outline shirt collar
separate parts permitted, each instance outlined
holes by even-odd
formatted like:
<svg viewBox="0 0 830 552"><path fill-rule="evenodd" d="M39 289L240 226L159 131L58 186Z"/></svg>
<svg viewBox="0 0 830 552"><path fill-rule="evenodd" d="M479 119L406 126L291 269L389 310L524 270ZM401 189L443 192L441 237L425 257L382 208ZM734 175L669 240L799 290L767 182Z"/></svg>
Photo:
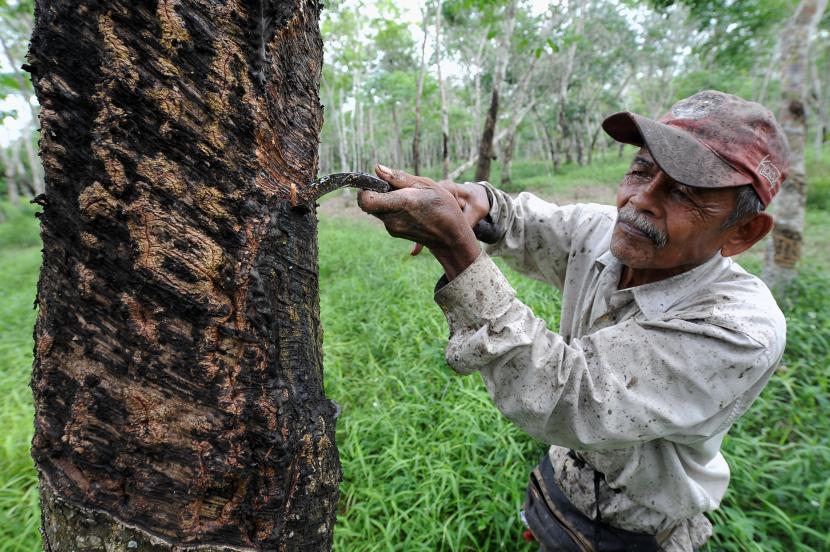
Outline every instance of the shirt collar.
<svg viewBox="0 0 830 552"><path fill-rule="evenodd" d="M685 297L709 283L723 270L730 261L717 252L712 258L700 265L686 272L655 282L621 290L631 292L640 309L647 318L655 318L661 315ZM614 264L622 264L609 250L595 260L595 265L601 271Z"/></svg>

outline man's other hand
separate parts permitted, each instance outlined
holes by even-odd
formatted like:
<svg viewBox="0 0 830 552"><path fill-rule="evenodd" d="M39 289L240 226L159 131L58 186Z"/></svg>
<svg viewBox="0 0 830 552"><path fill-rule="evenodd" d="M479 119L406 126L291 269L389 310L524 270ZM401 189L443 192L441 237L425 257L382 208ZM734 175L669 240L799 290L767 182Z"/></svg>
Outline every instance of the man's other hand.
<svg viewBox="0 0 830 552"><path fill-rule="evenodd" d="M490 208L489 201L486 190L481 184L473 183L458 184L448 180L442 180L437 183L446 188L457 200L464 216L471 228L475 227L477 223L488 215Z"/></svg>
<svg viewBox="0 0 830 552"><path fill-rule="evenodd" d="M426 177L415 176L379 165L375 169L378 176L397 190L386 193L379 193L363 190L358 193L358 203L362 210L379 218L384 224L390 235L411 240L426 246L443 266L448 278L452 279L474 261L480 253L480 248L471 228L489 211L489 206L482 207L479 196L473 196L462 187L449 182L438 183ZM486 192L483 200L487 204Z"/></svg>
<svg viewBox="0 0 830 552"><path fill-rule="evenodd" d="M457 200L465 219L469 222L471 228L475 228L476 224L482 219L488 215L490 207L488 196L484 186L474 183L457 184L449 180L443 180L436 182L451 193ZM418 255L421 251L423 247L420 243L415 243L411 252L412 257Z"/></svg>

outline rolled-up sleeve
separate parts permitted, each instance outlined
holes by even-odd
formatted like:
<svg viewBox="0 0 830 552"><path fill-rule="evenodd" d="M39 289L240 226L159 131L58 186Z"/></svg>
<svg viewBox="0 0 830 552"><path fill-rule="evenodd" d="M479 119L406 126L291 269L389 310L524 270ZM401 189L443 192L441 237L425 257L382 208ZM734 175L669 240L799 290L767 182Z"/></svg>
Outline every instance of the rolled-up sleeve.
<svg viewBox="0 0 830 552"><path fill-rule="evenodd" d="M469 268L436 292L435 299L447 317L451 336L445 353L448 364L462 375L479 371L497 408L516 425L543 442L584 450L616 448L661 437L704 438L724 430L750 405L741 404L740 398L750 387L764 385L783 350L775 343L764 343L699 314L686 319L676 313L653 321L639 316L566 343L562 336L547 329L546 324L518 299L513 289L485 252Z"/></svg>

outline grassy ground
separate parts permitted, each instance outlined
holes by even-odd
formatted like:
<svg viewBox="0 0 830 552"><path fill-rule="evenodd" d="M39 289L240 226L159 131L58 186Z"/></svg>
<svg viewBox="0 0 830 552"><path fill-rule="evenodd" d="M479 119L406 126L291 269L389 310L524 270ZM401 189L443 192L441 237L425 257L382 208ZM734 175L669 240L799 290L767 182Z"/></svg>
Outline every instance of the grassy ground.
<svg viewBox="0 0 830 552"><path fill-rule="evenodd" d="M335 537L337 550L532 550L521 542L518 512L528 471L547 448L516 430L495 411L478 376L458 377L442 361L448 328L430 292L441 270L429 256L408 257L409 244L386 237L374 224L323 215L320 226L321 309L325 331L326 392L343 406L337 436L345 474ZM830 429L827 367L830 363L830 309L826 256L815 244L827 243L830 226L830 166L812 161L808 255L800 281L782 304L788 318L789 340L784 364L752 409L732 430L723 448L733 470L732 484L721 509L713 514L717 534L709 550L830 550ZM0 426L4 428L0 443L0 552L39 550L36 481L28 451L32 427L31 395L27 385L31 363L34 288L39 264L39 245L32 213L9 212L8 220L0 226ZM530 174L516 185L536 189L545 196L579 197L587 185L609 196L626 163L609 159L607 166L584 169L572 168L552 179L532 175L534 163L517 164L514 175ZM506 270L523 300L556 328L560 297L551 289ZM761 267L759 254L748 255L745 263L755 272Z"/></svg>
<svg viewBox="0 0 830 552"><path fill-rule="evenodd" d="M40 260L40 248L36 222L32 215L33 209L19 211L7 209L8 220L0 225L0 429L0 475L0 550L39 550L39 515L36 478L28 451L32 433L32 397L28 384L32 360L32 335L36 313L32 308Z"/></svg>

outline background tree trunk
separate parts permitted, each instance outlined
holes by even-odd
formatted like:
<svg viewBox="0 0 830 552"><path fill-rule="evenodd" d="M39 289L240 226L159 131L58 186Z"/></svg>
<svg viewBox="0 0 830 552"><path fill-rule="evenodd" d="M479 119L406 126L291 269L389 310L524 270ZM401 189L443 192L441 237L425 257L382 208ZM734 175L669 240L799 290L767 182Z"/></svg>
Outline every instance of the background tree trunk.
<svg viewBox="0 0 830 552"><path fill-rule="evenodd" d="M830 117L827 108L827 92L818 69L817 59L817 55L813 52L811 64L812 95L814 99L814 126L813 130L814 136L814 150L816 157L820 157Z"/></svg>
<svg viewBox="0 0 830 552"><path fill-rule="evenodd" d="M315 213L293 209L291 201L315 175L317 143L322 117L318 94L323 49L318 29L319 4L312 0L213 3L197 0L160 0L156 3L38 0L28 67L41 105L41 154L47 179L41 226L45 254L38 288L35 357L32 383L36 412L32 453L40 475L45 549L49 551L180 550L198 546L212 550L321 550L330 548L341 471L334 441L335 406L323 396Z"/></svg>
<svg viewBox="0 0 830 552"><path fill-rule="evenodd" d="M534 105L533 111L540 126L542 127L544 139L552 166L554 173L558 172L558 163L555 143L553 138L546 123Z"/></svg>
<svg viewBox="0 0 830 552"><path fill-rule="evenodd" d="M436 65L441 104L442 156L442 178L447 179L449 175L449 133L448 104L446 92L446 85L442 74L441 61L441 29L442 1L438 0L436 8L435 33Z"/></svg>
<svg viewBox="0 0 830 552"><path fill-rule="evenodd" d="M532 109L535 102L534 98L527 98L529 85L537 66L537 59L534 55L531 59L530 65L524 74L515 92L512 97L513 109L513 116L511 117L506 130L506 138L502 151L501 168L501 186L508 187L512 185L511 166L516 143L516 133L519 126L528 112Z"/></svg>
<svg viewBox="0 0 830 552"><path fill-rule="evenodd" d="M22 141L30 167L32 186L35 196L44 192L43 173L41 165L36 154L34 146L31 139L32 133L28 128L23 133L24 137ZM29 101L31 95L31 91L26 83L24 74L20 71L7 42L0 35L0 43L7 61L10 65L16 82L21 95L25 101L29 111L33 125L37 118L37 111Z"/></svg>
<svg viewBox="0 0 830 552"><path fill-rule="evenodd" d="M421 106L426 69L425 58L425 51L428 33L428 12L426 6L423 9L423 22L422 24L423 38L421 46L421 58L417 84L417 88L415 102L415 123L413 135L412 150L412 154L413 174L420 175L420 155L421 123L422 119L421 110Z"/></svg>
<svg viewBox="0 0 830 552"><path fill-rule="evenodd" d="M782 107L778 118L787 136L790 148L790 172L774 202L775 224L767 250L763 278L770 287L783 287L797 275L796 266L801 257L806 199L805 150L807 129L806 100L808 77L809 47L828 0L801 0L792 19L781 35L781 73Z"/></svg>
<svg viewBox="0 0 830 552"><path fill-rule="evenodd" d="M494 140L495 128L498 116L500 87L504 80L510 55L510 48L513 30L515 24L517 0L511 0L508 4L506 9L504 26L502 30L502 37L500 41L500 56L497 62L493 81L490 105L485 120L480 142L474 181L489 181L491 163L494 156Z"/></svg>
<svg viewBox="0 0 830 552"><path fill-rule="evenodd" d="M0 157L3 163L7 190L7 196L8 200L12 205L16 206L20 205L18 186L16 176L15 157L18 155L16 142L5 148L0 148Z"/></svg>
<svg viewBox="0 0 830 552"><path fill-rule="evenodd" d="M403 153L403 146L399 121L398 122L397 109L398 105L396 101L392 106L391 112L393 127L394 138L393 147L393 157L395 165L394 166L399 167L404 166Z"/></svg>

